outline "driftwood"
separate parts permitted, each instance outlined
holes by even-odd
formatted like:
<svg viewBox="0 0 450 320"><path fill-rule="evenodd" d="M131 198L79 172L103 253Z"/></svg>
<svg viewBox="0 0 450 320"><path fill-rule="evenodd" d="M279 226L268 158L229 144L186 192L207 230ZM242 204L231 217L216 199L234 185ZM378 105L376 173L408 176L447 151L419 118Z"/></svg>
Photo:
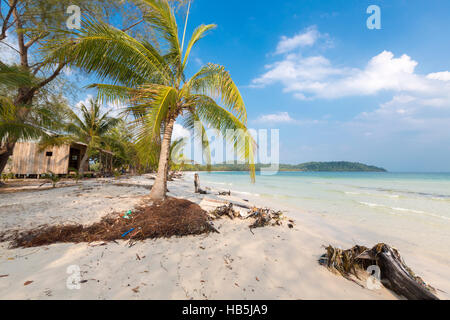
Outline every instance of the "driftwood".
<svg viewBox="0 0 450 320"><path fill-rule="evenodd" d="M194 183L195 193L204 194L208 194L207 191L204 190L200 188L200 182L199 175L196 173L194 176Z"/></svg>
<svg viewBox="0 0 450 320"><path fill-rule="evenodd" d="M247 206L241 206L233 203L229 203L218 207L209 213L209 216L213 219L218 219L226 216L232 219L238 218L243 219L254 219L254 222L249 225L250 230L256 228L264 227L269 225L276 226L282 226L282 220L286 220L284 219L282 211L276 211L266 208L251 208L247 213L247 215L243 215L238 211L234 210L233 205L239 206L244 208ZM289 220L288 228L293 228L294 220Z"/></svg>
<svg viewBox="0 0 450 320"><path fill-rule="evenodd" d="M376 261L381 270L381 281L386 287L410 300L437 300L439 299L431 292L436 290L428 285L419 277L414 274L410 268L406 266L397 250L385 244L379 244L362 256L364 258Z"/></svg>
<svg viewBox="0 0 450 320"><path fill-rule="evenodd" d="M357 270L364 270L371 265L376 265L380 268L381 274L381 282L383 285L397 294L404 297L409 300L439 300L434 294L435 289L424 282L420 277L416 276L408 266L404 262L397 250L385 244L381 243L370 249L363 246L356 246L347 250L342 250L331 246L327 247L327 253L321 256L319 262L331 269L335 270L348 279L350 279L351 274L355 275L358 279Z"/></svg>
<svg viewBox="0 0 450 320"><path fill-rule="evenodd" d="M200 182L199 175L196 173L195 172L194 179L194 183L195 193L198 193L200 186Z"/></svg>

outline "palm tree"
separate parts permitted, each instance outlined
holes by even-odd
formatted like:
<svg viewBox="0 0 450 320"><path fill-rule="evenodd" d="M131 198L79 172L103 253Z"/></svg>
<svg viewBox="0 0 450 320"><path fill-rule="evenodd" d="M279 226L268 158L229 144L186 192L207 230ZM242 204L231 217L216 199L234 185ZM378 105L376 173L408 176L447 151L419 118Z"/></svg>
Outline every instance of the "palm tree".
<svg viewBox="0 0 450 320"><path fill-rule="evenodd" d="M85 165L89 158L95 150L100 148L102 143L104 143L110 130L118 124L119 119L115 118L109 116L109 111L102 114L100 104L97 100L89 99L89 108L84 104L80 104L80 116L72 109L67 109L67 118L68 120L63 129L65 133L64 135L55 135L47 137L41 141L41 148L53 145L59 145L65 143L79 142L86 144L86 150L80 162L79 176L83 178Z"/></svg>
<svg viewBox="0 0 450 320"><path fill-rule="evenodd" d="M105 101L114 101L121 100L131 105L129 111L135 116L136 138L140 141L157 141L161 139L161 146L157 176L150 195L152 200L163 200L166 194L167 174L172 133L175 121L181 117L186 127L192 129L195 123L201 122L201 134L205 149L209 151L207 139L203 138L206 131L205 126L218 129L225 137L227 129L241 130L242 135L236 135L231 138L240 157L245 158L249 163L252 181L254 178L253 151L255 144L246 127L247 117L245 105L237 86L223 66L209 63L188 79L185 74L191 50L215 25L201 25L195 29L191 38L184 49L184 34L180 45L179 32L174 11L167 0L142 0L143 17L157 33L161 43L156 44L149 41L136 39L125 32L104 23L87 18L81 30L73 33L73 38L69 41L62 39L50 42L48 48L51 52L50 58L60 62L64 61L90 72L95 72L101 80L109 80L109 83L91 85L99 90L99 98ZM220 98L222 106L218 103ZM240 143L243 139L246 143Z"/></svg>
<svg viewBox="0 0 450 320"><path fill-rule="evenodd" d="M120 120L117 126L111 129L109 133L105 136L103 140L104 148L114 152L113 165L115 168L119 168L130 167L135 168L140 164L140 159L138 154L134 143L132 134L129 129L129 127L125 121Z"/></svg>
<svg viewBox="0 0 450 320"><path fill-rule="evenodd" d="M29 105L20 105L13 100L12 94L17 91L19 87L32 85L36 79L30 73L17 66L10 66L0 62L0 174L2 173L7 163L9 158L12 154L16 143L20 140L24 140L35 139L46 135L46 130L43 128L48 128L52 127L54 114L47 106L43 106L36 103Z"/></svg>

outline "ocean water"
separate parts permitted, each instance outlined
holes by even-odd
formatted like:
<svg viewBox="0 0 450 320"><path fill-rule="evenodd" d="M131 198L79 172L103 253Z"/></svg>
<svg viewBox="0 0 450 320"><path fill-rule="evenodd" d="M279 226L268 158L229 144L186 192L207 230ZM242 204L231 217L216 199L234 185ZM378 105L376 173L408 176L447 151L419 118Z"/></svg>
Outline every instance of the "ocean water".
<svg viewBox="0 0 450 320"><path fill-rule="evenodd" d="M377 235L380 241L402 241L419 248L439 254L449 253L450 239L450 173L340 173L280 172L274 176L265 176L257 175L255 184L251 183L247 172L215 172L200 174L202 186L209 186L226 190L231 189L243 197L255 198L285 205L303 214L320 215L329 223L344 223Z"/></svg>

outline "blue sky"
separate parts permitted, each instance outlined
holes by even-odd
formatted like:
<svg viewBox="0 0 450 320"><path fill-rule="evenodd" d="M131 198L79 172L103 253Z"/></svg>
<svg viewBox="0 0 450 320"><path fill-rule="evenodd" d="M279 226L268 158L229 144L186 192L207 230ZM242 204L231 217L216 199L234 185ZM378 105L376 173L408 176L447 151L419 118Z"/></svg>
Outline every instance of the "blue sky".
<svg viewBox="0 0 450 320"><path fill-rule="evenodd" d="M201 23L215 22L219 27L200 43L192 54L191 67L196 69L201 63L210 62L225 64L240 87L248 108L250 128L280 128L281 163L340 160L357 161L383 166L392 171L450 171L450 82L449 1L351 1L281 1L210 1L196 0L192 6L188 30ZM381 30L369 30L366 25L368 5L377 4L381 10Z"/></svg>
<svg viewBox="0 0 450 320"><path fill-rule="evenodd" d="M450 0L390 0L386 1L342 0L325 1L309 0L272 1L196 0L192 4L188 27L188 36L200 23L215 23L219 26L199 43L192 53L189 64L188 77L203 64L211 62L225 65L238 85L246 103L250 128L275 128L280 130L280 163L342 160L363 162L384 167L392 171L450 171L450 58L449 24ZM365 23L370 15L365 12L369 5L378 5L381 10L381 30L369 30ZM84 101L91 92L81 90L77 101ZM176 131L181 135L184 131L178 124ZM179 18L180 31L185 23Z"/></svg>

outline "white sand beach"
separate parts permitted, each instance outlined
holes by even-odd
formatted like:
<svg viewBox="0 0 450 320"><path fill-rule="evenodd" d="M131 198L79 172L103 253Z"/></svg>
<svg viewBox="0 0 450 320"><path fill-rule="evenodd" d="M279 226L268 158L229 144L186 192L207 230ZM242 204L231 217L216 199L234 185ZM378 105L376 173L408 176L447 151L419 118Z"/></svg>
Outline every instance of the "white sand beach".
<svg viewBox="0 0 450 320"><path fill-rule="evenodd" d="M258 228L250 232L248 221L224 219L215 220L214 225L221 233L205 235L141 241L130 248L125 241L112 242L102 246L98 243L59 244L23 249L8 249L8 243L0 243L0 299L353 299L399 299L396 295L386 289L370 290L333 273L318 264L317 260L324 251L322 246L330 244L344 248L348 248L355 244L353 236L345 233L345 229L329 225L318 216L289 211L285 214L296 221L294 228L290 229L286 226ZM130 178L86 180L75 185L41 191L35 190L0 194L0 230L28 229L44 224L54 225L75 223L90 224L109 213L129 210L144 200L153 181L148 175ZM215 204L220 205L219 200L283 209L276 203L261 203L262 200L247 198L249 202L234 196L220 196L212 189L208 195L194 194L191 177L188 173L183 179L169 182L169 196L185 198L199 204L206 210L211 210ZM428 282L439 289L438 296L444 299L449 299L450 284L444 270L408 250L399 249L408 265ZM68 289L67 284L70 275L67 268L74 265L80 268L82 280L79 289Z"/></svg>

